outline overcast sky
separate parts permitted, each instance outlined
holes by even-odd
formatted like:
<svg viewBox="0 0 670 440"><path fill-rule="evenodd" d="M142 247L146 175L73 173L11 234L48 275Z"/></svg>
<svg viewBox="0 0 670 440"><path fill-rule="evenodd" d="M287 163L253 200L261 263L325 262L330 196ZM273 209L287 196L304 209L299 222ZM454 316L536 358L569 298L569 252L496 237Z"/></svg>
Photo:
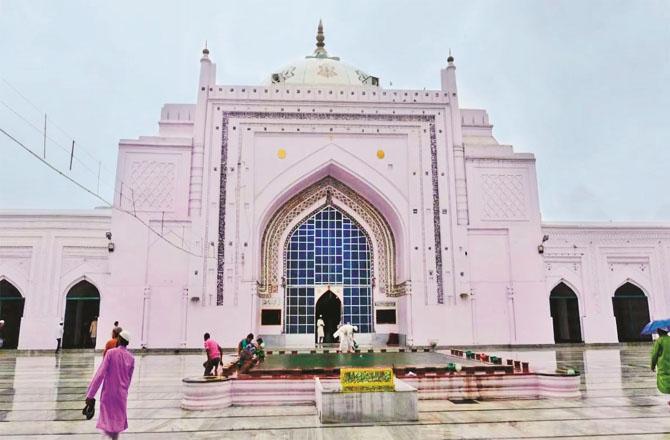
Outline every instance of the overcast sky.
<svg viewBox="0 0 670 440"><path fill-rule="evenodd" d="M498 142L514 145L515 151L536 154L541 208L544 220L603 220L670 221L670 1L375 1L275 1L271 2L117 1L109 2L0 0L0 127L41 154L43 113L48 113L47 158L67 170L72 137L76 138L80 160L74 162L72 176L96 189L99 160L102 164L101 193L111 199L118 139L155 134L161 107L166 102L195 102L200 52L206 39L214 62L218 65L218 84L259 84L271 71L312 51L316 24L323 17L328 52L381 78L383 87L437 89L450 47L455 57L461 106L488 110ZM0 134L0 208L91 208L102 203L66 181ZM6 82L18 89L32 104L16 93ZM33 125L13 114L8 105Z"/></svg>

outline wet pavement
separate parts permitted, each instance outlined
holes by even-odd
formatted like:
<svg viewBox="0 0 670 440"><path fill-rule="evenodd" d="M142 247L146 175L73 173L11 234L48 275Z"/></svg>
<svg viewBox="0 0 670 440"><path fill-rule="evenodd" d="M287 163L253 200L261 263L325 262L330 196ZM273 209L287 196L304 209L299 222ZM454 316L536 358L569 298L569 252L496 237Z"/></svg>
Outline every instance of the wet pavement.
<svg viewBox="0 0 670 440"><path fill-rule="evenodd" d="M510 400L457 404L447 401L419 401L419 422L378 425L342 425L320 426L314 406L275 407L235 407L214 411L192 412L179 409L181 377L201 374L204 356L192 354L150 354L136 357L136 367L129 398L129 429L121 438L158 439L228 438L241 439L413 439L477 438L486 439L511 438L573 438L670 439L670 396L660 395L655 386L655 377L649 369L649 345L584 348L580 346L512 351L486 350L489 354L530 361L532 369L552 371L558 368L574 368L582 372L582 400ZM86 421L81 414L86 387L100 360L100 355L91 353L67 353L57 356L32 356L0 351L0 435L4 438L48 439L55 438L100 438L95 428L95 420Z"/></svg>

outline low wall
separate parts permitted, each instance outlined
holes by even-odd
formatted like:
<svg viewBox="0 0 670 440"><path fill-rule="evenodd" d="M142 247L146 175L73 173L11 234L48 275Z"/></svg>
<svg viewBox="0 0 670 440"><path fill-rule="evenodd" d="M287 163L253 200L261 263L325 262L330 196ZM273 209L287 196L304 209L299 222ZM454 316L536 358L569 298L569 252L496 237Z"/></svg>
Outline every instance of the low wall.
<svg viewBox="0 0 670 440"><path fill-rule="evenodd" d="M225 408L232 405L232 388L233 380L219 377L214 379L208 379L202 377L198 378L191 378L183 379L182 384L182 392L183 396L181 406L183 409L192 410L206 410L218 408Z"/></svg>
<svg viewBox="0 0 670 440"><path fill-rule="evenodd" d="M482 400L511 399L573 398L580 398L580 376L554 375L546 375L534 373L525 373L521 374L482 374L460 375L430 376L404 377L404 381L418 389L420 400L461 400L465 399Z"/></svg>
<svg viewBox="0 0 670 440"><path fill-rule="evenodd" d="M555 375L539 373L491 374L463 374L453 373L440 376L405 376L399 378L417 390L419 400L461 400L465 399L484 400L509 399L581 398L579 375ZM316 399L314 376L301 376L294 378L255 378L219 379L220 382L194 379L184 379L182 408L197 410L223 408L230 406L269 405L315 405ZM339 379L334 378L320 378L320 382L326 386L339 383Z"/></svg>
<svg viewBox="0 0 670 440"><path fill-rule="evenodd" d="M395 391L379 392L343 392L339 384L331 382L324 384L316 377L314 383L317 412L319 419L322 423L348 423L418 421L417 389L398 379L393 380Z"/></svg>

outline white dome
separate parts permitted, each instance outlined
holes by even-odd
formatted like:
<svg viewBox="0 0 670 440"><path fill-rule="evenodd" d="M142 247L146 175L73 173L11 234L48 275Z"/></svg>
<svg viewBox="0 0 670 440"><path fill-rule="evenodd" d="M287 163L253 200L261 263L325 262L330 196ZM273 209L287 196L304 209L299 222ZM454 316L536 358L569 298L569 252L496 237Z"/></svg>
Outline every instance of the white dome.
<svg viewBox="0 0 670 440"><path fill-rule="evenodd" d="M378 85L376 78L369 75L363 71L343 62L336 58L316 57L307 57L307 58L291 63L272 75L271 82L276 83L314 85L332 85L355 86L374 86Z"/></svg>
<svg viewBox="0 0 670 440"><path fill-rule="evenodd" d="M316 48L313 54L289 64L271 75L270 82L274 84L319 85L360 86L379 86L379 78L369 75L363 71L343 62L337 57L330 57L325 49L323 30L321 22L319 23Z"/></svg>

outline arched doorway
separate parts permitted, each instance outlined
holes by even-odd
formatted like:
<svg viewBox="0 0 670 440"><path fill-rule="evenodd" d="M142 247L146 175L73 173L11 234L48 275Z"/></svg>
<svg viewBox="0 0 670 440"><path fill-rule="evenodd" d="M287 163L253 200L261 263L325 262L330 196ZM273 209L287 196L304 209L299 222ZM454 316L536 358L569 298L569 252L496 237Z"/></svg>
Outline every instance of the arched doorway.
<svg viewBox="0 0 670 440"><path fill-rule="evenodd" d="M341 317L342 305L340 299L330 289L320 296L316 304L315 321L321 316L324 321L324 343L336 342L335 341L332 335L337 331L337 326L341 321Z"/></svg>
<svg viewBox="0 0 670 440"><path fill-rule="evenodd" d="M643 291L638 287L631 283L626 283L615 291L614 297L612 298L614 314L616 320L618 337L619 342L650 341L651 335L640 335L641 330L650 320L649 313L648 300Z"/></svg>
<svg viewBox="0 0 670 440"><path fill-rule="evenodd" d="M25 300L15 286L3 278L0 282L0 320L6 321L4 326L0 332L0 336L4 341L2 348L7 349L16 349L18 345L21 321L23 314Z"/></svg>
<svg viewBox="0 0 670 440"><path fill-rule="evenodd" d="M336 285L342 287L343 294L342 321L357 326L360 333L373 333L372 306L372 249L369 238L363 228L335 206L325 205L300 223L290 233L285 246L285 307L284 332L288 334L315 334L315 286Z"/></svg>
<svg viewBox="0 0 670 440"><path fill-rule="evenodd" d="M97 320L99 315L100 303L100 295L98 289L92 284L85 280L79 282L70 289L66 298L66 302L64 324L63 348L93 348L95 344L91 337L89 332L92 321Z"/></svg>
<svg viewBox="0 0 670 440"><path fill-rule="evenodd" d="M552 289L550 296L550 309L553 322L554 338L556 343L571 343L582 342L581 327L580 320L578 299L573 290L562 282Z"/></svg>

